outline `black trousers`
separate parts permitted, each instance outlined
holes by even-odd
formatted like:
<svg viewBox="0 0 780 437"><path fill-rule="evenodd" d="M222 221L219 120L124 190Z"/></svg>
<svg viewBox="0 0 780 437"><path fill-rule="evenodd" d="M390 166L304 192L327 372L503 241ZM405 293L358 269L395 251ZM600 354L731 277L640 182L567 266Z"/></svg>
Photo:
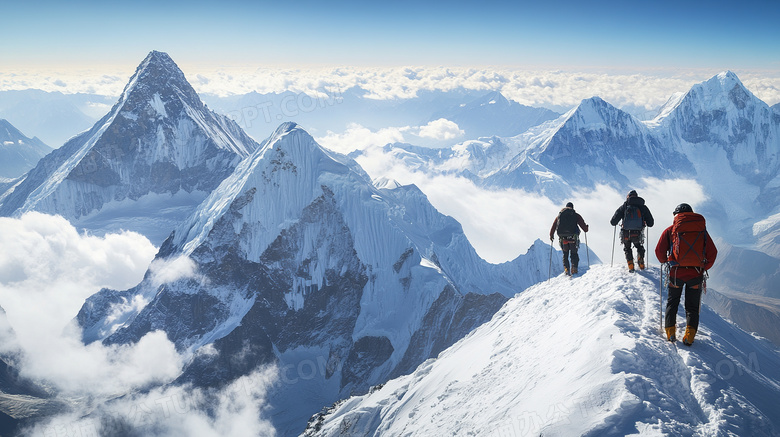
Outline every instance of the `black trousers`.
<svg viewBox="0 0 780 437"><path fill-rule="evenodd" d="M621 239L623 243L625 256L627 261L633 261L633 255L632 244L636 247L637 251L638 260L644 260L645 253L645 249L643 245L644 241L644 235L643 231L636 231L622 230L622 237Z"/></svg>
<svg viewBox="0 0 780 437"><path fill-rule="evenodd" d="M570 266L573 268L578 268L579 259L578 252L578 247L579 243L577 239L560 239L560 244L563 254L563 264L564 268L569 269ZM569 259L569 257L571 260L571 265Z"/></svg>
<svg viewBox="0 0 780 437"><path fill-rule="evenodd" d="M701 286L703 278L697 278L687 281L683 281L670 276L668 291L668 297L665 315L665 327L671 327L676 325L676 316L684 287L685 291L685 299L684 306L686 314L686 320L687 326L694 329L698 329L701 298Z"/></svg>

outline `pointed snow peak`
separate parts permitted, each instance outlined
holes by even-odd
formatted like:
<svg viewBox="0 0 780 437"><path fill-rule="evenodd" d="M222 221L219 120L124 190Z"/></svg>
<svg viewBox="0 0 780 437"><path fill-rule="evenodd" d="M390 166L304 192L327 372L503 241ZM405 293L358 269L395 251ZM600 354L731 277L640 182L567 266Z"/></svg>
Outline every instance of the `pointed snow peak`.
<svg viewBox="0 0 780 437"><path fill-rule="evenodd" d="M280 125L265 142L262 149L271 148L284 151L289 148L294 147L298 148L302 147L308 149L308 151L313 151L321 148L310 134L294 122L285 122ZM293 137L297 140L292 140Z"/></svg>
<svg viewBox="0 0 780 437"><path fill-rule="evenodd" d="M266 141L261 149L266 150L272 149L273 153L281 155L277 159L294 162L300 160L299 164L304 161L311 162L312 159L322 162L335 162L347 167L357 170L351 159L343 155L330 151L319 144L304 128L293 122L285 122L279 126L271 136ZM264 151L259 155L269 156ZM365 176L364 172L360 169L361 176ZM333 169L329 166L326 166L327 169ZM318 167L312 170L319 170Z"/></svg>
<svg viewBox="0 0 780 437"><path fill-rule="evenodd" d="M300 128L298 124L294 122L286 122L279 125L272 135L272 137L281 137L287 134L296 130L300 130L307 134L302 128Z"/></svg>
<svg viewBox="0 0 780 437"><path fill-rule="evenodd" d="M699 89L707 93L717 93L728 92L737 86L744 88L744 86L736 74L730 71L724 71L703 82L693 86L692 89Z"/></svg>
<svg viewBox="0 0 780 437"><path fill-rule="evenodd" d="M177 76L177 78L185 81L183 73L174 61L167 53L156 51L151 51L138 67L137 72L161 70L166 72L172 76Z"/></svg>
<svg viewBox="0 0 780 437"><path fill-rule="evenodd" d="M178 97L192 107L198 108L203 106L198 95L186 79L184 74L168 54L156 51L152 51L139 65L124 90L121 101L131 103L127 109L137 109L137 105L140 101L149 102L159 115L166 115L165 102L174 97Z"/></svg>
<svg viewBox="0 0 780 437"><path fill-rule="evenodd" d="M5 119L0 119L0 139L7 137L9 138L19 136L21 133L9 122Z"/></svg>
<svg viewBox="0 0 780 437"><path fill-rule="evenodd" d="M600 108L611 107L611 105L598 96L595 96L582 100L579 106L581 108Z"/></svg>
<svg viewBox="0 0 780 437"><path fill-rule="evenodd" d="M493 91L476 100L475 103L480 106L488 105L492 105L505 106L510 104L509 100L499 91Z"/></svg>
<svg viewBox="0 0 780 437"><path fill-rule="evenodd" d="M693 85L688 92L680 96L672 96L649 126L654 127L664 124L674 124L676 119L681 117L684 119L703 112L723 111L727 114L735 114L746 109L765 104L747 89L733 71L724 71L703 82Z"/></svg>
<svg viewBox="0 0 780 437"><path fill-rule="evenodd" d="M172 59L167 53L159 51L153 50L149 52L149 53L145 59L145 63L146 62L161 64L175 65Z"/></svg>
<svg viewBox="0 0 780 437"><path fill-rule="evenodd" d="M582 100L578 106L569 112L567 119L571 122L575 120L579 123L587 125L598 124L604 124L606 119L611 118L611 114L621 113L621 111L599 97L595 96L590 98Z"/></svg>
<svg viewBox="0 0 780 437"><path fill-rule="evenodd" d="M394 190L403 186L397 180L385 177L380 177L374 181L374 186L378 189L383 189Z"/></svg>
<svg viewBox="0 0 780 437"><path fill-rule="evenodd" d="M747 90L736 74L730 71L725 71L705 81L693 86L686 96L686 100L705 110L724 109L732 105L739 109L743 109L751 100L758 100L749 90Z"/></svg>
<svg viewBox="0 0 780 437"><path fill-rule="evenodd" d="M729 70L722 72L715 76L710 80L718 80L722 84L726 84L733 85L737 83L741 84L740 80L736 74Z"/></svg>

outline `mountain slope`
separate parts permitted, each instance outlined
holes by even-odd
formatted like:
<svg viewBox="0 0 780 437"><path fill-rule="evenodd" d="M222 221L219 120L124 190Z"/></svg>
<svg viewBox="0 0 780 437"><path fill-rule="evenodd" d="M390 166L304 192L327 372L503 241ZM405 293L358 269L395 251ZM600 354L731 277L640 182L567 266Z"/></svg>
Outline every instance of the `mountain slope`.
<svg viewBox="0 0 780 437"><path fill-rule="evenodd" d="M721 293L717 290L709 288L704 302L725 318L732 321L746 331L753 332L770 340L776 345L780 345L780 299L751 294L730 292L726 293Z"/></svg>
<svg viewBox="0 0 780 437"><path fill-rule="evenodd" d="M635 275L600 265L577 279L559 277L531 288L508 302L492 319L436 358L421 365L413 374L392 381L366 395L347 400L311 420L307 435L453 435L486 434L623 436L629 434L695 435L776 435L780 429L780 417L775 400L780 398L780 353L765 340L750 336L704 307L698 339L691 348L666 342L659 333L658 269Z"/></svg>
<svg viewBox="0 0 780 437"><path fill-rule="evenodd" d="M139 230L159 244L178 220L184 217L235 168L241 158L248 156L257 146L235 123L210 111L201 101L180 70L167 54L152 51L139 66L112 110L89 130L75 137L42 160L0 205L0 214L8 216L32 210L63 215L79 227L100 232L121 229Z"/></svg>
<svg viewBox="0 0 780 437"><path fill-rule="evenodd" d="M200 208L163 243L156 262L165 263L184 258L192 261L195 274L162 282L151 271L140 285L125 291L104 290L88 299L78 316L86 342L131 343L153 330L163 330L181 351L192 354L193 360L179 382L191 382L198 386L224 385L263 364L278 363L284 380L296 383L280 385L271 400L274 425L284 434L300 433L311 414L351 392L362 392L392 375L407 373L491 317L509 296L541 280L548 264L549 247L539 242L514 262L494 266L479 258L456 221L437 212L415 186L376 188L355 161L321 148L308 133L293 123L283 125L201 204ZM308 375L311 364L318 370Z"/></svg>
<svg viewBox="0 0 780 437"><path fill-rule="evenodd" d="M36 137L31 139L25 136L5 119L0 119L0 178L15 178L21 176L35 166L40 159L53 150Z"/></svg>

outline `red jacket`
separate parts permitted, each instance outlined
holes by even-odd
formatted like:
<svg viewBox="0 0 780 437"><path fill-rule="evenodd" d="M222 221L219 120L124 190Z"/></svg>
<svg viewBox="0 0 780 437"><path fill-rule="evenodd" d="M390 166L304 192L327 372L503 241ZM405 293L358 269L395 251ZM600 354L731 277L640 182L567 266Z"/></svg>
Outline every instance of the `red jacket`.
<svg viewBox="0 0 780 437"><path fill-rule="evenodd" d="M706 233L705 253L706 263L702 270L694 267L690 267L672 266L670 270L670 276L675 277L683 281L688 281L703 276L704 272L712 267L717 257L717 248L708 233ZM669 253L671 249L671 234L673 226L669 226L662 233L656 246L655 253L659 262L666 263L669 259Z"/></svg>

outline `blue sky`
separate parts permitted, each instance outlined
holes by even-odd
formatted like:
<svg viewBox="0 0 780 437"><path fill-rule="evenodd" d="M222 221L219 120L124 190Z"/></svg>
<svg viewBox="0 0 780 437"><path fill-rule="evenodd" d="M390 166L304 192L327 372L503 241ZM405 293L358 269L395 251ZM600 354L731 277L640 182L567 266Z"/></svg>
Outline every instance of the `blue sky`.
<svg viewBox="0 0 780 437"><path fill-rule="evenodd" d="M721 2L713 1L546 1L537 3L484 1L429 2L398 0L392 2L350 1L296 1L282 2L204 1L62 2L44 1L10 2L2 0L3 24L0 28L2 70L18 65L83 64L135 65L152 49L169 52L179 64L208 63L223 64L396 66L403 65L497 65L554 68L593 68L625 70L703 68L780 70L780 1Z"/></svg>

